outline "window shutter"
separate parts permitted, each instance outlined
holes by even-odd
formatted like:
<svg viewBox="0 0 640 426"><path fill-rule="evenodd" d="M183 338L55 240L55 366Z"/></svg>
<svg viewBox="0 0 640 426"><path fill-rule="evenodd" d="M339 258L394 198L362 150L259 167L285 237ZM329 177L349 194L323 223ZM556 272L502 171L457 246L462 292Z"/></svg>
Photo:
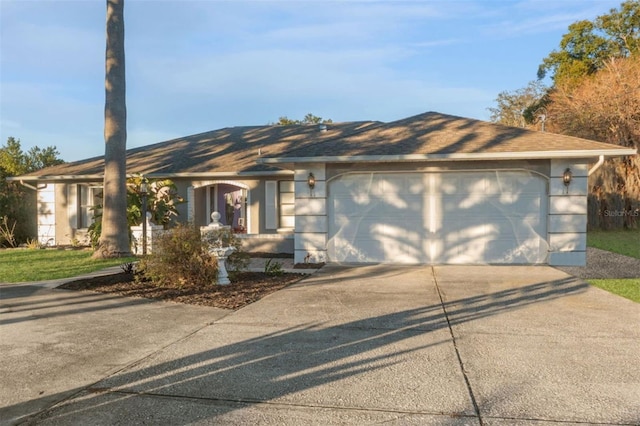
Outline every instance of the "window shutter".
<svg viewBox="0 0 640 426"><path fill-rule="evenodd" d="M277 181L265 181L265 209L264 213L265 221L265 229L277 229L278 225L277 196Z"/></svg>
<svg viewBox="0 0 640 426"><path fill-rule="evenodd" d="M67 201L68 221L70 229L78 229L78 209L77 188L77 184L67 184L67 195L68 193Z"/></svg>

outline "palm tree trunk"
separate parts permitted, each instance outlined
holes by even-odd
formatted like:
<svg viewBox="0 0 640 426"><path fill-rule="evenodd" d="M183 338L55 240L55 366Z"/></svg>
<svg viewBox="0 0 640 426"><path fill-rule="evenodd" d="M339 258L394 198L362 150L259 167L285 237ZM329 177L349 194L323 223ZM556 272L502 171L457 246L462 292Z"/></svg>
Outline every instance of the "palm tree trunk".
<svg viewBox="0 0 640 426"><path fill-rule="evenodd" d="M127 220L126 166L126 90L124 36L124 0L107 0L106 39L105 106L105 126L104 130L105 144L104 196L103 203L102 229L99 247L93 256L98 258L127 256L131 254L129 242L129 228Z"/></svg>

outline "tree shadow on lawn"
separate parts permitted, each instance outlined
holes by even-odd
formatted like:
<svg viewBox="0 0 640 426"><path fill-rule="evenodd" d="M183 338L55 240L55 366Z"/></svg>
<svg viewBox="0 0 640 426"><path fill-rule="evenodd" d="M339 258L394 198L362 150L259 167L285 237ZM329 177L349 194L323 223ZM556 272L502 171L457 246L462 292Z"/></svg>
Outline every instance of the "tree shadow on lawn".
<svg viewBox="0 0 640 426"><path fill-rule="evenodd" d="M461 417L472 418L476 415L461 373L449 333L449 319L452 325L476 320L585 291L588 285L573 277L486 294L373 317L330 326L321 323L303 324L284 328L245 324L215 324L176 344L87 388L78 389L75 395L36 417L35 422L71 423L87 421L99 423L156 422L176 424L189 424L196 421L216 422L234 415L234 410L250 408L256 404L355 409L371 407L381 411L443 415L443 422Z"/></svg>

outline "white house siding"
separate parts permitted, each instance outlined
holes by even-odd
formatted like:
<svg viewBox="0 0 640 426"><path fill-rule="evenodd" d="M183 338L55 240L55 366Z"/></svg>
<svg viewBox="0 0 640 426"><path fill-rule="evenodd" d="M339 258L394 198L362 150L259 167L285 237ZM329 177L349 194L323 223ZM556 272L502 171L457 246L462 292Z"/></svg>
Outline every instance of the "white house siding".
<svg viewBox="0 0 640 426"><path fill-rule="evenodd" d="M549 264L557 266L565 265L578 266L586 265L587 200L588 188L587 180L589 165L584 162L568 160L551 160L549 202L549 237L550 249ZM563 174L567 168L571 170L573 178L569 186L565 186L563 182Z"/></svg>
<svg viewBox="0 0 640 426"><path fill-rule="evenodd" d="M315 262L325 262L327 258L327 234L328 230L326 176L326 168L324 164L308 164L303 168L295 170L295 216L294 259L295 263ZM314 174L316 184L311 190L308 185L309 172Z"/></svg>
<svg viewBox="0 0 640 426"><path fill-rule="evenodd" d="M55 213L56 209L55 184L47 184L37 190L37 234L38 241L42 244L54 245L56 241L56 217Z"/></svg>

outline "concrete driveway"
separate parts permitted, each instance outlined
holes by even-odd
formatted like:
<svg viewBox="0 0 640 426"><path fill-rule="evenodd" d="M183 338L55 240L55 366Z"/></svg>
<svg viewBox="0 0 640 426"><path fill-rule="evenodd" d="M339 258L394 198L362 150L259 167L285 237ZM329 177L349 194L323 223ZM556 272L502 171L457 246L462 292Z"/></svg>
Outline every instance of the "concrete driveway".
<svg viewBox="0 0 640 426"><path fill-rule="evenodd" d="M640 424L640 305L592 287L554 268L473 266L395 267L378 265L356 268L329 266L305 280L236 312L18 285L2 286L0 419L9 424L24 421L41 424L377 424L497 425L577 423ZM37 413L36 419L22 417Z"/></svg>

